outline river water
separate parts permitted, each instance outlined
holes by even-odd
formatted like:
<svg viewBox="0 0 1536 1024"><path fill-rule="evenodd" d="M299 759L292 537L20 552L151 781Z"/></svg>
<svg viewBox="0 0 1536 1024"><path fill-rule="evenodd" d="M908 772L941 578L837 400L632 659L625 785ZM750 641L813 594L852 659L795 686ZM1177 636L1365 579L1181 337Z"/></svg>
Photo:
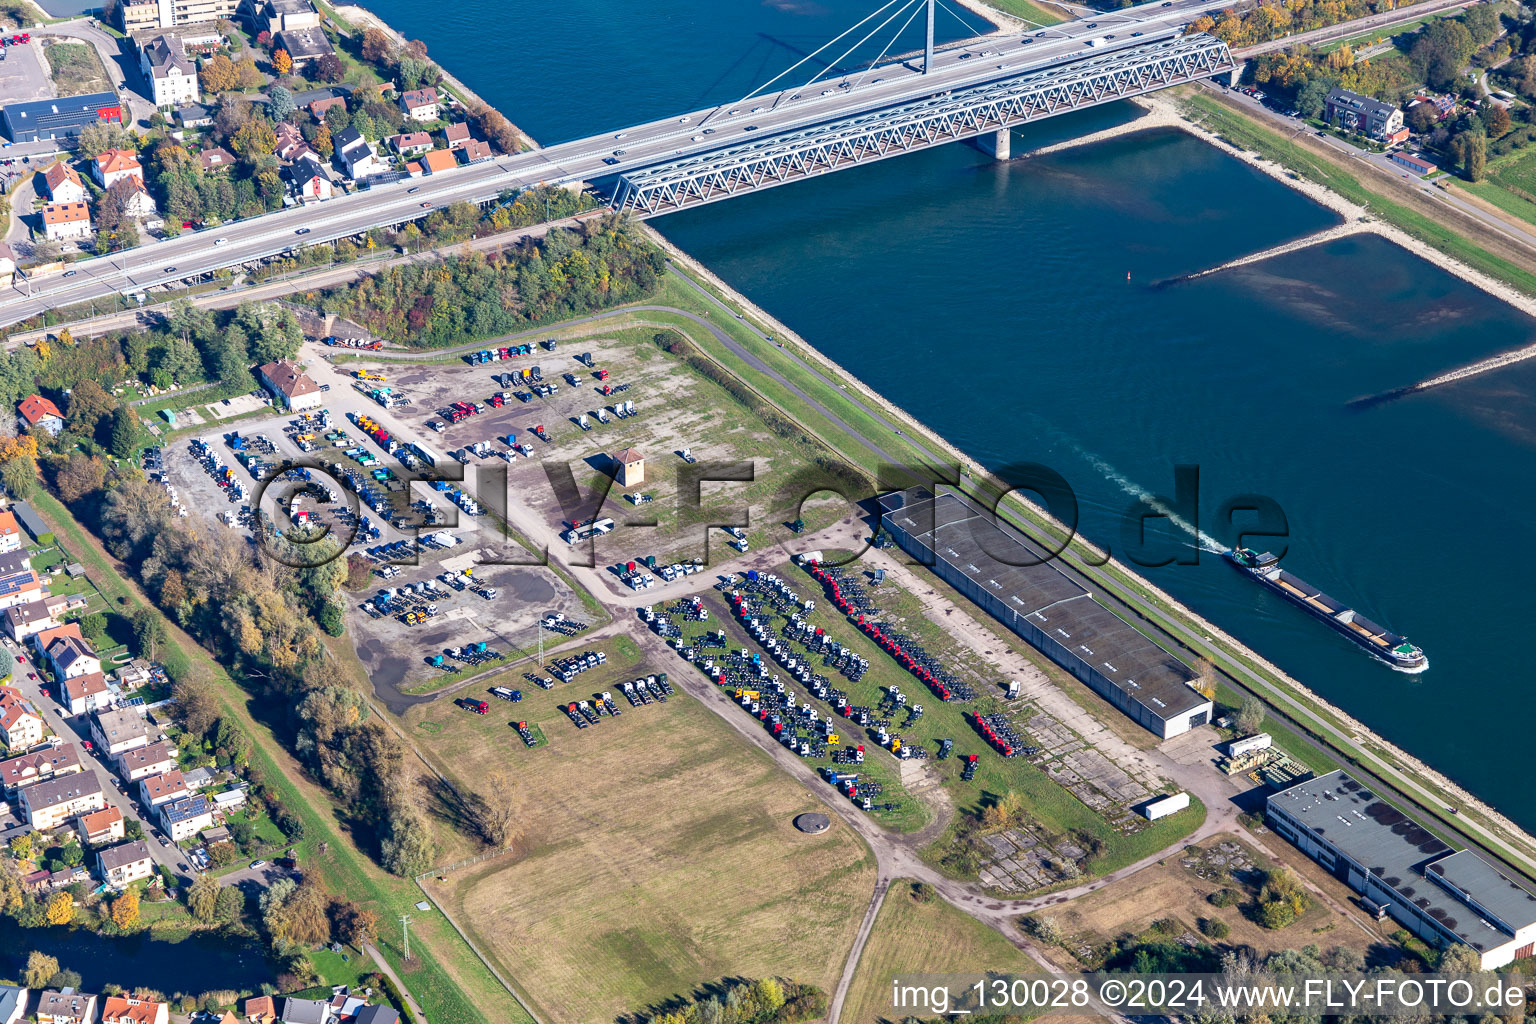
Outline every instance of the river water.
<svg viewBox="0 0 1536 1024"><path fill-rule="evenodd" d="M1085 534L1123 555L1122 514L1138 491L1172 495L1175 464L1200 466L1199 529L1221 544L1235 535L1216 515L1227 498L1252 492L1270 497L1289 518L1288 568L1425 647L1431 668L1418 676L1394 672L1204 552L1197 563L1148 570L1150 578L1303 681L1533 829L1536 793L1520 781L1518 762L1528 731L1530 661L1520 645L1533 609L1524 553L1536 546L1536 362L1361 411L1349 402L1533 341L1534 322L1415 257L1372 237L1348 239L1185 283L1170 280L1332 225L1335 216L1272 180L1181 133L1157 130L999 166L967 146L950 146L660 219L656 227L816 346L987 466L1039 461L1061 472L1077 491ZM560 5L463 0L452 7L374 0L374 8L537 138L552 142L716 101L732 101L869 10L849 0L768 3L671 0L643 6L600 0ZM1113 106L1045 122L1015 142L1015 150L1129 119L1132 109ZM488 52L489 25L507 42ZM1199 545L1176 530L1185 555Z"/></svg>

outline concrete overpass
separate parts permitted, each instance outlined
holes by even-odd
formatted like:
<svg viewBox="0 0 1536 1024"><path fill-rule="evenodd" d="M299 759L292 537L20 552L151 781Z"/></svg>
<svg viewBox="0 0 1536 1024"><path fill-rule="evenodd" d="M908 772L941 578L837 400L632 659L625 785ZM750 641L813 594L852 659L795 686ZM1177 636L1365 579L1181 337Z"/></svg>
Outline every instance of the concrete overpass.
<svg viewBox="0 0 1536 1024"><path fill-rule="evenodd" d="M995 34L948 46L921 59L881 64L809 86L778 91L411 180L361 190L320 204L284 210L73 264L68 274L21 283L0 295L0 327L52 309L116 293L131 294L279 255L292 249L408 222L454 202L488 202L505 191L537 185L594 182L612 192L616 204L647 217L950 141L989 136L1006 156L1006 130L1013 125L1229 71L1234 63L1224 44L1208 35L1182 36L1182 27L1210 7L1210 0L1156 0L1136 6L1018 35Z"/></svg>

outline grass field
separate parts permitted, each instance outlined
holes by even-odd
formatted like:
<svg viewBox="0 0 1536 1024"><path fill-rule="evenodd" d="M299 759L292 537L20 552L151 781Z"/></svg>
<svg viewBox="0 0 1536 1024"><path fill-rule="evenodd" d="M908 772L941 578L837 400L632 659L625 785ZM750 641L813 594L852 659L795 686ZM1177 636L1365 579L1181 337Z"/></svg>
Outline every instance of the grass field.
<svg viewBox="0 0 1536 1024"><path fill-rule="evenodd" d="M514 713L540 726L549 746L529 751L500 716L475 716L443 702L412 708L403 721L420 743L425 723L440 726L422 746L456 785L483 792L487 785L515 785L520 835L513 854L466 868L428 886L502 972L514 979L546 1020L598 1021L641 1009L725 976L781 975L832 990L873 887L873 859L851 831L836 821L829 833L809 837L792 829L793 816L822 806L707 709L680 692L666 704L634 709L620 699L623 716L577 731L556 702L578 698L638 673L638 665L613 652L603 677L593 673L526 698Z"/></svg>
<svg viewBox="0 0 1536 1024"><path fill-rule="evenodd" d="M44 50L53 80L61 97L73 96L96 92L110 91L111 87L104 68L92 45L81 43L44 42Z"/></svg>
<svg viewBox="0 0 1536 1024"><path fill-rule="evenodd" d="M843 1024L872 1024L903 1019L906 1015L891 1009L891 978L906 973L981 973L992 971L1021 974L1041 971L1041 967L997 932L930 894L925 896L909 881L894 882L880 911L847 994L841 1018ZM925 1020L930 1014L912 1011Z"/></svg>
<svg viewBox="0 0 1536 1024"><path fill-rule="evenodd" d="M1515 152L1490 162L1485 179L1477 183L1458 181L1455 187L1464 190L1525 222L1536 224L1536 149Z"/></svg>
<svg viewBox="0 0 1536 1024"><path fill-rule="evenodd" d="M1064 20L1060 14L1027 0L984 0L985 4L1011 16L1030 22L1043 25L1056 24Z"/></svg>

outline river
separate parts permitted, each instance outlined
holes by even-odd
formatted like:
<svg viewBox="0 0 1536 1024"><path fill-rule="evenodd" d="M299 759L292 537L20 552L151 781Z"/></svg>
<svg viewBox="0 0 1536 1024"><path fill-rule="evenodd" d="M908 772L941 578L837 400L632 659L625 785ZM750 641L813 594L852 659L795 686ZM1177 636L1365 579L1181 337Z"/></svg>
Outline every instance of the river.
<svg viewBox="0 0 1536 1024"><path fill-rule="evenodd" d="M1256 587L1207 550L1196 565L1149 569L1150 578L1325 696L1535 830L1536 794L1521 782L1515 756L1525 745L1529 662L1518 643L1533 607L1521 552L1535 546L1536 368L1531 362L1393 403L1352 410L1350 402L1531 341L1536 323L1427 263L1371 236L1351 238L1182 284L1164 282L1332 225L1333 214L1181 132L1155 130L1037 158L996 165L968 146L946 146L655 221L660 230L809 341L985 465L1040 461L1066 475L1082 504L1084 533L1123 555L1122 514L1136 492L1172 493L1175 464L1200 466L1199 529L1224 544L1235 531L1215 518L1225 499L1248 492L1270 496L1289 517L1288 568L1425 647L1431 668L1418 676L1395 672ZM729 4L676 0L641 7L604 0L557 5L466 0L450 8L377 0L372 7L541 141L556 141L739 96L870 9L846 0ZM1015 142L1015 152L1133 116L1117 105L1040 124ZM489 59L483 43L491 23L510 38L505 59ZM1196 542L1175 530L1186 554Z"/></svg>

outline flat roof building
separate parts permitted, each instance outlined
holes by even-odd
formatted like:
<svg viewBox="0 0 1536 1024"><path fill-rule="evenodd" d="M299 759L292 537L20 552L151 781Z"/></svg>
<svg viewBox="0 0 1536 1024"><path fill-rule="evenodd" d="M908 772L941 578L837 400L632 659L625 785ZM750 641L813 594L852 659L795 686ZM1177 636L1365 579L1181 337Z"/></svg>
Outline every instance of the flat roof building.
<svg viewBox="0 0 1536 1024"><path fill-rule="evenodd" d="M78 96L9 104L0 111L0 126L8 138L16 143L74 137L86 126L104 122L123 123L123 115L120 102L114 93L103 92Z"/></svg>
<svg viewBox="0 0 1536 1024"><path fill-rule="evenodd" d="M903 549L1136 722L1164 739L1208 723L1214 705L1190 685L1194 677L1188 667L1095 599L1093 595L1049 562L1048 552L982 506L953 491L935 495L923 488L889 493L880 498L881 521Z"/></svg>
<svg viewBox="0 0 1536 1024"><path fill-rule="evenodd" d="M1536 897L1502 869L1466 850L1455 850L1344 771L1339 769L1269 796L1265 815L1270 827L1415 934L1440 947L1463 942L1480 956L1482 969L1494 969L1536 953Z"/></svg>

